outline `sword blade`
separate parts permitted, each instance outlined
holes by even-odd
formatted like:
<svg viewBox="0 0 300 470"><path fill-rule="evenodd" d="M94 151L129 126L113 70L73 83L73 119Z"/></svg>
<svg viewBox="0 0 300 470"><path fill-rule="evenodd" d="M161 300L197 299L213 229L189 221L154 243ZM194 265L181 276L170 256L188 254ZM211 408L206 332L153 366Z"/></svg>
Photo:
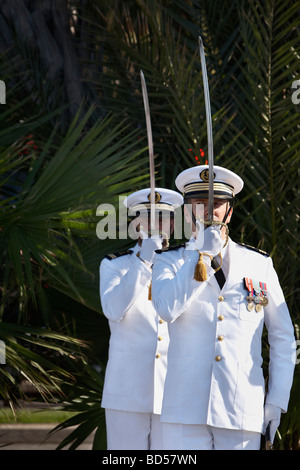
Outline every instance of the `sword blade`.
<svg viewBox="0 0 300 470"><path fill-rule="evenodd" d="M214 164L213 147L212 124L211 115L210 98L205 57L203 42L201 37L199 35L199 49L201 62L203 81L206 115L207 128L208 150L209 181L208 206L208 220L211 221L213 220L213 202L214 198L213 181L213 162Z"/></svg>
<svg viewBox="0 0 300 470"><path fill-rule="evenodd" d="M145 113L147 133L149 154L150 179L150 191L151 189L150 198L151 207L150 210L150 222L151 232L153 232L155 228L155 183L154 164L153 141L152 136L152 132L150 112L148 96L145 78L142 69L140 72L143 97Z"/></svg>

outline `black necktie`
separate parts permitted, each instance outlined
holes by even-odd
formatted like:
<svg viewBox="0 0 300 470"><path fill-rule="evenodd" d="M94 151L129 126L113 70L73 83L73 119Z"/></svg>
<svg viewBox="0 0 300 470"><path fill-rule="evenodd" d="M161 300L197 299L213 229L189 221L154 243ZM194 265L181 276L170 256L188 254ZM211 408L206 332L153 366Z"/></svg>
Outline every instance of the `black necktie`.
<svg viewBox="0 0 300 470"><path fill-rule="evenodd" d="M220 291L221 290L225 282L225 277L223 272L222 269L219 269L219 270L215 272L215 276L218 283L220 287ZM219 264L215 256L215 258L212 259L211 264L211 265L213 269L217 269L219 266Z"/></svg>

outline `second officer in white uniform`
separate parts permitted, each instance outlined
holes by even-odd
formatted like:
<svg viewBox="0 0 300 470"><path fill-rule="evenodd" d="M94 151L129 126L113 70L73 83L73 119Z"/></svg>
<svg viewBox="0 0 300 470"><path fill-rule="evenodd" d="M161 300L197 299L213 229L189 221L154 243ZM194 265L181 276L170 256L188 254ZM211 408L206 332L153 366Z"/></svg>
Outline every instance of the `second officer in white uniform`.
<svg viewBox="0 0 300 470"><path fill-rule="evenodd" d="M128 196L124 203L131 213L139 216L133 220L138 232L142 234L135 246L130 251L107 256L100 264L100 293L103 312L108 319L111 333L109 347L109 356L106 370L102 402L106 414L107 446L108 450L138 450L161 449L162 443L160 417L164 383L167 365L167 353L169 342L167 324L158 316L149 297L152 273L152 261L156 250L162 246L162 238L158 235L147 237L145 231L149 221L150 209L150 189L143 189ZM182 205L183 201L181 194L164 188L156 188L155 212L157 228L159 223L160 232L169 233L175 208Z"/></svg>
<svg viewBox="0 0 300 470"><path fill-rule="evenodd" d="M155 255L152 280L152 297L154 306L161 317L169 323L170 343L168 357L168 365L161 419L164 431L164 449L222 449L226 450L243 449L255 450L260 448L260 435L270 425L271 442L279 424L281 413L287 410L294 369L295 349L293 328L288 310L271 258L253 250L235 243L227 237L226 226L211 225L201 232L194 229L195 235L187 245ZM197 166L184 171L176 179L177 188L184 194L186 202L193 206L186 213L187 221L195 223L196 208L201 203L204 207L204 219L207 220L208 176L208 166ZM229 223L232 213L231 201L244 185L240 177L229 170L214 166L214 220ZM270 352L268 386L266 391L262 368L261 340L264 323L267 327ZM212 266L212 259L217 263Z"/></svg>

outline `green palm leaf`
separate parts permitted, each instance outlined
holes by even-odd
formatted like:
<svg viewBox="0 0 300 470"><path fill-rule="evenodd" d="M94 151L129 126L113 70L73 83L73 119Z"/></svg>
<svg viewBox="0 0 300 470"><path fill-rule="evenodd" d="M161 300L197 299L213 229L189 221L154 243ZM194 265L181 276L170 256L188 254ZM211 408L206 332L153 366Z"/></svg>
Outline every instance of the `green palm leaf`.
<svg viewBox="0 0 300 470"><path fill-rule="evenodd" d="M61 285L84 302L68 272L71 267L87 272L87 268L83 264L83 258L78 249L76 237L96 236L96 209L99 204L111 201L112 195L121 194L129 190L133 182L142 181L141 177L137 180L136 171L142 162L140 142L136 132L129 132L123 123L113 124L111 117L98 122L91 127L87 128L93 108L79 121L75 119L61 144L54 152L50 160L47 154L51 147L50 141L45 147L40 159L36 159L22 184L22 188L15 198L13 206L10 200L4 199L0 218L2 229L0 234L2 249L2 262L10 273L11 286L19 285L20 301L23 306L31 299L36 303L36 292L40 285L41 280L54 279L57 285ZM14 171L23 168L24 162L16 159ZM7 168L7 172L11 171L11 163ZM10 182L4 181L2 187Z"/></svg>
<svg viewBox="0 0 300 470"><path fill-rule="evenodd" d="M41 396L47 401L52 400L57 400L58 396L63 396L62 386L66 381L73 382L75 378L69 371L58 365L64 356L68 358L73 355L83 357L81 350L86 348L83 342L75 338L40 328L26 327L18 325L0 322L0 337L5 345L5 365L2 364L0 370L1 383L0 390L2 398L8 402L13 409L15 402L24 398L22 391L19 385L21 379L25 379L32 383L36 388Z"/></svg>
<svg viewBox="0 0 300 470"><path fill-rule="evenodd" d="M16 311L23 318L32 311L32 302L39 306L42 322L60 324L60 318L75 307L96 315L101 311L98 290L98 266L104 254L127 246L131 240L99 240L95 237L96 209L102 203L118 204L118 196L148 184L148 162L138 138L146 137L144 113L139 75L142 68L147 79L154 142L157 184L173 188L176 175L182 170L205 160L207 139L201 69L197 49L198 35L202 36L205 46L212 107L215 162L239 173L246 183L237 203L230 229L231 237L259 247L271 252L295 325L299 322L299 248L298 221L299 199L299 110L291 101L291 83L299 77L299 59L297 49L299 38L299 0L238 1L224 0L193 2L184 0L122 1L84 3L75 1L69 11L69 21L73 28L70 55L76 58L86 92L87 103L94 102L97 106L86 114L83 107L73 122L66 127L67 110L57 119L54 108L68 96L69 87L62 72L54 91L35 48L27 47L20 32L15 32L19 39L12 48L19 60L6 53L2 77L13 77L14 89L10 96L15 110L3 116L0 140L3 167L1 188L6 194L0 202L0 219L1 223L0 242L3 266L2 314ZM33 129L39 136L41 150L18 158L22 140ZM56 51L57 39L54 31L47 24L47 57ZM22 101L29 88L15 81L18 76L25 77L34 91L32 99ZM41 109L53 110L50 131L47 119L34 119ZM82 416L83 425L70 442L77 446L81 433L86 434L86 419ZM284 433L291 424L292 433L296 425L286 415ZM86 382L82 388L95 390L98 386ZM53 300L56 296L63 301L61 308ZM205 155L196 161L200 147ZM108 336L102 325L96 331ZM84 406L78 411L89 412L84 398ZM101 425L96 434L102 440ZM93 413L98 416L98 401ZM297 394L294 387L291 404Z"/></svg>

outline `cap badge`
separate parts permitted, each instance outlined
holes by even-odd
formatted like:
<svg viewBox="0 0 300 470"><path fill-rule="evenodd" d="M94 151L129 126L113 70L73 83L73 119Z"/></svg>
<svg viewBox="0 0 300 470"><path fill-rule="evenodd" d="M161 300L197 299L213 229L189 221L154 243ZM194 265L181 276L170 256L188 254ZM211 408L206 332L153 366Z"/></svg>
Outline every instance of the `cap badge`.
<svg viewBox="0 0 300 470"><path fill-rule="evenodd" d="M209 169L207 169L209 168L205 169L201 172L199 176L200 176L200 180L201 179L205 182L209 182ZM213 175L213 179L214 179L216 175L215 176L215 172Z"/></svg>
<svg viewBox="0 0 300 470"><path fill-rule="evenodd" d="M155 204L159 203L161 200L162 196L157 192L155 192L155 195L154 200ZM148 199L151 203L151 192L148 196Z"/></svg>

